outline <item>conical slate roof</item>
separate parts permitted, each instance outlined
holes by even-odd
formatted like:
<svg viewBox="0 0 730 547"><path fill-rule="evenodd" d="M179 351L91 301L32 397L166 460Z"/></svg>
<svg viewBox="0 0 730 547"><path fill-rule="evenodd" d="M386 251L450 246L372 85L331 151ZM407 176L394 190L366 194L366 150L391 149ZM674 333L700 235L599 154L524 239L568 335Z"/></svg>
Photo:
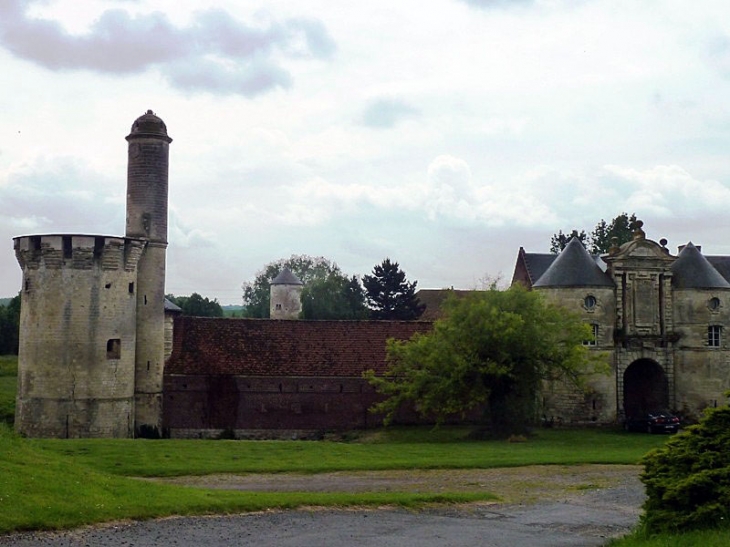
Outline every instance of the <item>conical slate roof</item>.
<svg viewBox="0 0 730 547"><path fill-rule="evenodd" d="M585 286L598 287L613 287L614 283L607 274L602 271L593 258L577 238L573 237L563 250L540 278L534 283L533 287L581 287Z"/></svg>
<svg viewBox="0 0 730 547"><path fill-rule="evenodd" d="M690 241L682 250L671 267L673 273L672 284L675 288L685 289L694 288L700 289L721 288L726 289L730 288L730 284L712 265Z"/></svg>
<svg viewBox="0 0 730 547"><path fill-rule="evenodd" d="M272 285L303 285L302 281L297 278L288 268L284 268L271 282Z"/></svg>

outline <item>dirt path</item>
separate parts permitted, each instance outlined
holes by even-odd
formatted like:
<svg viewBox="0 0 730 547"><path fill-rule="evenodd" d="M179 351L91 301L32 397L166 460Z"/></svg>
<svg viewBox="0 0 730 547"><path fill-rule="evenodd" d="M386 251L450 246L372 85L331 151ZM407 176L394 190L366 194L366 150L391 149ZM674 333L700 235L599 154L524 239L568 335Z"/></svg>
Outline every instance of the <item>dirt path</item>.
<svg viewBox="0 0 730 547"><path fill-rule="evenodd" d="M311 475L291 474L214 475L151 479L154 481L205 488L256 491L364 492L400 491L405 492L490 492L498 495L502 503L510 504L563 499L578 496L586 491L637 484L640 466L610 465L580 465L576 466L535 466L493 469L453 470L415 470L340 472Z"/></svg>
<svg viewBox="0 0 730 547"><path fill-rule="evenodd" d="M162 481L199 487L256 491L487 491L499 495L501 502L472 504L461 506L434 506L418 511L395 509L311 509L292 511L271 511L233 516L169 518L143 522L123 522L56 533L31 533L0 536L0 546L28 547L41 545L47 547L123 546L227 547L231 546L284 547L344 545L350 547L475 547L600 547L610 538L627 533L637 523L644 495L637 466L537 466L508 469L364 472L309 475L270 475L182 477Z"/></svg>

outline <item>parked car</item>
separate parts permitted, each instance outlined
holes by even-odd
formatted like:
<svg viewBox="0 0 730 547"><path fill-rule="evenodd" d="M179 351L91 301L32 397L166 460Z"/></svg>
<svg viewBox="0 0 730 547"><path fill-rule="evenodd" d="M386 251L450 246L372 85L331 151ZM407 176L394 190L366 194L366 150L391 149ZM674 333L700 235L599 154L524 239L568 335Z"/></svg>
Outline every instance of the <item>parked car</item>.
<svg viewBox="0 0 730 547"><path fill-rule="evenodd" d="M676 433L680 425L680 419L667 410L656 411L648 412L644 414L632 417L627 417L624 423L626 431L639 431L651 433Z"/></svg>

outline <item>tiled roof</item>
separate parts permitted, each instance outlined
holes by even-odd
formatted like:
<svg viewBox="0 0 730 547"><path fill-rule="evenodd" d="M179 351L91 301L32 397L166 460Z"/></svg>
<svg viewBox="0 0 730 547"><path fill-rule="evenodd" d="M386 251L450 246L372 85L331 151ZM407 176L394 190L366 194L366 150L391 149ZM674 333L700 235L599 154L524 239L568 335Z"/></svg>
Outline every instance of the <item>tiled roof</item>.
<svg viewBox="0 0 730 547"><path fill-rule="evenodd" d="M433 321L441 317L441 307L445 300L450 296L454 296L458 297L474 292L466 290L444 289L422 289L417 291L416 296L421 304L424 304L426 307L423 313L420 317L420 320L429 321Z"/></svg>
<svg viewBox="0 0 730 547"><path fill-rule="evenodd" d="M287 268L285 268L271 281L271 285L303 285L303 282Z"/></svg>
<svg viewBox="0 0 730 547"><path fill-rule="evenodd" d="M164 302L164 308L165 312L180 313L182 312L182 309L171 301L165 297Z"/></svg>
<svg viewBox="0 0 730 547"><path fill-rule="evenodd" d="M730 256L704 256L708 261L729 283L730 281Z"/></svg>
<svg viewBox="0 0 730 547"><path fill-rule="evenodd" d="M730 284L701 253L690 241L681 251L671 267L673 273L672 280L672 285L677 288L702 288L706 289L713 288L717 288L730 289Z"/></svg>
<svg viewBox="0 0 730 547"><path fill-rule="evenodd" d="M173 352L165 368L165 374L182 374L286 376L360 377L365 370L373 369L380 373L385 371L386 339L409 339L415 332L428 332L433 323L425 321L310 321L181 317L175 318Z"/></svg>
<svg viewBox="0 0 730 547"><path fill-rule="evenodd" d="M595 259L588 252L580 241L574 237L541 276L534 282L533 287L613 287L614 283L611 279L596 263Z"/></svg>

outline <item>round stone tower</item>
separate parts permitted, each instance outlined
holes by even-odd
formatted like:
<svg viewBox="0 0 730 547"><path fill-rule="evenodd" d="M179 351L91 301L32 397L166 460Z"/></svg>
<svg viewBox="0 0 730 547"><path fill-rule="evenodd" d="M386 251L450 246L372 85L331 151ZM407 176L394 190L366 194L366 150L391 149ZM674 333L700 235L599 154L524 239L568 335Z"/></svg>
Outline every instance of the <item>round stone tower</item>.
<svg viewBox="0 0 730 547"><path fill-rule="evenodd" d="M301 295L303 288L303 283L289 269L285 268L272 280L270 287L270 319L298 319L302 310Z"/></svg>
<svg viewBox="0 0 730 547"><path fill-rule="evenodd" d="M146 249L139 262L137 278L135 401L135 433L139 436L157 436L161 433L163 372L164 362L164 303L167 236L168 178L169 144L173 141L168 135L165 123L150 110L136 119L128 136L128 163L126 237L146 240Z"/></svg>

